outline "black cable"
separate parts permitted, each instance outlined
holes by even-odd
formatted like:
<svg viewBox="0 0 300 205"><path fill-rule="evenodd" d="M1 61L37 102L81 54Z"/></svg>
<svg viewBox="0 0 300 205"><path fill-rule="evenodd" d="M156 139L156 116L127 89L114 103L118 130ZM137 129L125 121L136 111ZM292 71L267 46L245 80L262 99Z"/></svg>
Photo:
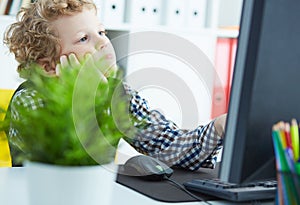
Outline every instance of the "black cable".
<svg viewBox="0 0 300 205"><path fill-rule="evenodd" d="M195 195L185 188L184 186L177 182L173 180L172 180L166 176L164 176L164 179L172 183L177 187L181 189L181 190L185 192L189 195L195 199L205 203L209 205L213 205L202 198Z"/></svg>

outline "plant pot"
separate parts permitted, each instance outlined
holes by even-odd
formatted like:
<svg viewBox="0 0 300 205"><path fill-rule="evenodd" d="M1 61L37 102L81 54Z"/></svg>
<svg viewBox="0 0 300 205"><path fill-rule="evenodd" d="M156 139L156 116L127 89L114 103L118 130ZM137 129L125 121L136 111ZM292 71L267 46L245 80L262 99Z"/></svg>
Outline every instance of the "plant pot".
<svg viewBox="0 0 300 205"><path fill-rule="evenodd" d="M116 175L114 164L93 166L62 166L46 164L34 162L26 162L25 165L26 169L29 199L29 204L34 205L81 205L85 204L92 205L97 205L101 204L105 205L110 204L112 193L113 184L115 183Z"/></svg>

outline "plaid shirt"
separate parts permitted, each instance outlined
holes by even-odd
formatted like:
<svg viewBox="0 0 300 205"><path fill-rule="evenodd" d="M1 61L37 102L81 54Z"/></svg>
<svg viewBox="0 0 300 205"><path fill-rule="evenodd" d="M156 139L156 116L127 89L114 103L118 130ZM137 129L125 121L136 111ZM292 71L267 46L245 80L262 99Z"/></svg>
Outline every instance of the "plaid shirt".
<svg viewBox="0 0 300 205"><path fill-rule="evenodd" d="M222 141L221 137L217 135L213 121L206 125L197 127L195 130L187 130L179 129L177 125L171 121L167 120L161 113L156 110L150 110L145 99L141 98L137 92L133 90L126 84L124 84L125 90L131 97L130 105L129 109L134 119L134 125L138 128L138 132L134 139L130 143L140 152L156 158L164 162L170 166L178 166L192 170L196 170L201 167L214 168L218 154L221 148ZM43 106L43 100L37 97L37 92L30 88L24 88L15 93L11 103L11 116L12 120L19 120L18 106L26 107L29 110L35 110ZM20 145L22 140L12 122L9 132L9 137L14 138L13 142L21 142L16 144ZM17 148L23 150L20 146Z"/></svg>

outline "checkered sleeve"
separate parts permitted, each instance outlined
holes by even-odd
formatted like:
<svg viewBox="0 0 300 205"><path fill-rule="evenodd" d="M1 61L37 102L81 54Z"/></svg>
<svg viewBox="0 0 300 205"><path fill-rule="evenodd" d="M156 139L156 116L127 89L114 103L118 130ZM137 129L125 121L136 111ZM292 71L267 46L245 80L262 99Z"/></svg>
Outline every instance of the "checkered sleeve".
<svg viewBox="0 0 300 205"><path fill-rule="evenodd" d="M10 108L10 113L11 118L10 122L9 135L11 146L12 146L16 149L22 150L22 139L20 136L19 132L13 124L17 121L22 120L22 118L19 113L19 110L25 108L29 111L36 110L39 108L44 106L43 103L42 99L38 96L36 91L32 89L25 88L16 92L13 97L11 101Z"/></svg>
<svg viewBox="0 0 300 205"><path fill-rule="evenodd" d="M222 138L218 136L214 125L214 121L212 121L206 125L202 125L193 130L187 130L179 129L177 125L171 121L166 119L158 110L150 110L145 99L141 98L136 91L133 90L125 83L125 90L131 95L130 110L135 121L135 126L139 128L138 133L131 144L140 152L156 158L164 162L170 166L177 166L189 169L190 170L196 170L201 167L214 168L217 160L217 156L220 151L222 143Z"/></svg>

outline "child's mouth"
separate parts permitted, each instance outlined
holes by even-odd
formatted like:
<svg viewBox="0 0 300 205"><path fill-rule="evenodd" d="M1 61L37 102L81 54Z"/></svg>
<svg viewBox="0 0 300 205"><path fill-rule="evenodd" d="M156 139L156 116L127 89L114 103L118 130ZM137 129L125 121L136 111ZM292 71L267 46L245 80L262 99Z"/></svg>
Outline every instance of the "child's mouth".
<svg viewBox="0 0 300 205"><path fill-rule="evenodd" d="M105 58L109 60L113 58L113 55L111 54L107 54L106 56L107 57Z"/></svg>

